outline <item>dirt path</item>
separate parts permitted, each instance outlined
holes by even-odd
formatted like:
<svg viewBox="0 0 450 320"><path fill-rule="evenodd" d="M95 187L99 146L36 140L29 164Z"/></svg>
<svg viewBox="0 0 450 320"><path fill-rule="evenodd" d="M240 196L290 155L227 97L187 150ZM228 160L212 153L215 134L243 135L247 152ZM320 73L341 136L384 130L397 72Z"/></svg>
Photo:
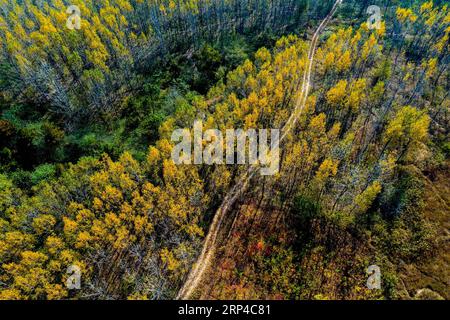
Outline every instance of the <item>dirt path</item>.
<svg viewBox="0 0 450 320"><path fill-rule="evenodd" d="M217 211L215 215L206 238L200 255L191 270L186 281L177 296L177 300L184 300L189 299L200 283L206 270L207 270L216 251L217 247L217 242L219 233L227 215L227 213L247 187L251 179L257 171L258 166L251 166L243 175L239 181L228 193L221 206ZM280 144L284 141L287 136L295 126L301 113L305 107L309 93L310 87L310 82L314 58L320 34L327 25L336 12L343 0L337 0L330 12L321 23L312 37L308 58L309 62L304 74L300 95L297 101L294 109L291 115L282 130L282 135L280 139Z"/></svg>

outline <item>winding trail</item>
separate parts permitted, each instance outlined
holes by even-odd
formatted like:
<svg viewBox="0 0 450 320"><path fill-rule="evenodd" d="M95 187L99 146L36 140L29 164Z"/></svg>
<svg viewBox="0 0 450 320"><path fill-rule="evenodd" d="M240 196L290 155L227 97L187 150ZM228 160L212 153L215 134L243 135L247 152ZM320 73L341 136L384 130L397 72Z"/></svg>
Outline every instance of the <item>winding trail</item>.
<svg viewBox="0 0 450 320"><path fill-rule="evenodd" d="M218 236L228 211L234 204L239 197L246 189L251 179L257 171L258 165L253 165L246 171L232 189L228 193L215 215L206 238L200 255L191 270L183 286L180 290L177 296L177 300L188 300L200 283L205 271L207 270L216 251ZM320 34L330 21L336 12L340 4L342 4L343 0L337 0L330 12L321 23L314 34L312 38L308 56L308 64L304 74L300 95L296 102L294 109L282 130L282 134L279 143L283 142L287 136L295 126L301 113L305 107L309 93L311 76L315 54Z"/></svg>

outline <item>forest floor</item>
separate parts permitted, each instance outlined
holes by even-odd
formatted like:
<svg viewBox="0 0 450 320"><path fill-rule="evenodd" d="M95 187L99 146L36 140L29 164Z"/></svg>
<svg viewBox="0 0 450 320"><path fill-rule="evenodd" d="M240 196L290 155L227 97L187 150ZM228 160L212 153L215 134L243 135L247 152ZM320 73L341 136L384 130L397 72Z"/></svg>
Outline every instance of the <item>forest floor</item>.
<svg viewBox="0 0 450 320"><path fill-rule="evenodd" d="M291 232L284 221L279 221L279 211L266 208L262 210L258 210L256 203L248 203L241 206L236 218L236 222L230 230L227 240L221 243L211 264L213 266L205 276L197 291L198 298L202 300L217 299L275 299L280 298L277 293L271 294L258 287L258 274L254 274L259 270L255 270L254 259L259 255L265 256L270 247L263 244L265 239L276 238L277 241L282 242L295 238L295 234Z"/></svg>
<svg viewBox="0 0 450 320"><path fill-rule="evenodd" d="M370 255L370 248L363 242L357 240L352 235L329 224L324 224L316 221L311 224L311 237L307 242L297 238L296 231L286 213L273 207L260 207L254 203L246 203L241 206L235 224L226 240L222 243L212 263L213 266L205 276L197 291L196 299L216 299L286 300L295 299L305 300L318 299L380 299L380 293L366 289L365 258Z"/></svg>
<svg viewBox="0 0 450 320"><path fill-rule="evenodd" d="M402 262L398 267L402 287L401 294L403 298L441 298L450 299L450 216L450 163L447 162L446 165L431 174L423 175L424 185L424 202L425 200L424 215L425 219L436 233L435 244L430 256L426 259L413 263L406 263Z"/></svg>

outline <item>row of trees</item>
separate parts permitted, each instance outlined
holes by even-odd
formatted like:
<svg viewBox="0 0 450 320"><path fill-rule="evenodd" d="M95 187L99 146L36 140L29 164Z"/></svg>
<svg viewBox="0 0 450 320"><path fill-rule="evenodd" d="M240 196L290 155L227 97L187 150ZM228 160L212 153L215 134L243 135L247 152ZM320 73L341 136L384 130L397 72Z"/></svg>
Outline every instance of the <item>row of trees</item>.
<svg viewBox="0 0 450 320"><path fill-rule="evenodd" d="M8 76L15 79L6 90L14 97L49 105L53 113L65 120L67 126L102 113L115 114L119 110L123 99L140 84L136 73L147 70L166 54L181 47L188 48L207 39L214 39L235 33L250 33L255 34L264 30L283 30L304 20L308 2L304 0L274 1L260 0L208 1L148 1L136 0L82 1L78 0L70 1L54 0L46 2L29 0L25 1L5 0L0 3L2 9L0 14L1 62L9 66ZM73 22L78 12L65 13L71 4L79 7L80 29L69 30L66 25L68 20Z"/></svg>

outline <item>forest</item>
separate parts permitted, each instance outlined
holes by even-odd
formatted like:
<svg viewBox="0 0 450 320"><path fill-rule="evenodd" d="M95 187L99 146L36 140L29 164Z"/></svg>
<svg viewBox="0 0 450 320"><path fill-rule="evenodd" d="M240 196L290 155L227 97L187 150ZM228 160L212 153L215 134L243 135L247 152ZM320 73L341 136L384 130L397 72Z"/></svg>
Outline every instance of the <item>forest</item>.
<svg viewBox="0 0 450 320"><path fill-rule="evenodd" d="M187 299L356 300L449 299L450 158L450 53L450 7L448 1L323 0L0 0L0 300L112 300L116 299L147 300L176 299L189 283ZM253 175L241 183L249 168L245 165L176 165L172 159L174 130L192 127L200 119L205 130L286 128L295 114L295 121L282 138L279 173L272 176ZM375 265L381 269L381 286L375 290L367 287L367 267ZM229 199L233 198L214 237L214 251L207 246L218 215ZM372 28L367 10L370 5L380 7L380 26ZM75 267L82 283L76 288L68 286ZM78 18L78 28L66 27ZM207 251L208 265L201 259ZM72 5L80 12L66 11ZM200 281L189 282L194 274Z"/></svg>

